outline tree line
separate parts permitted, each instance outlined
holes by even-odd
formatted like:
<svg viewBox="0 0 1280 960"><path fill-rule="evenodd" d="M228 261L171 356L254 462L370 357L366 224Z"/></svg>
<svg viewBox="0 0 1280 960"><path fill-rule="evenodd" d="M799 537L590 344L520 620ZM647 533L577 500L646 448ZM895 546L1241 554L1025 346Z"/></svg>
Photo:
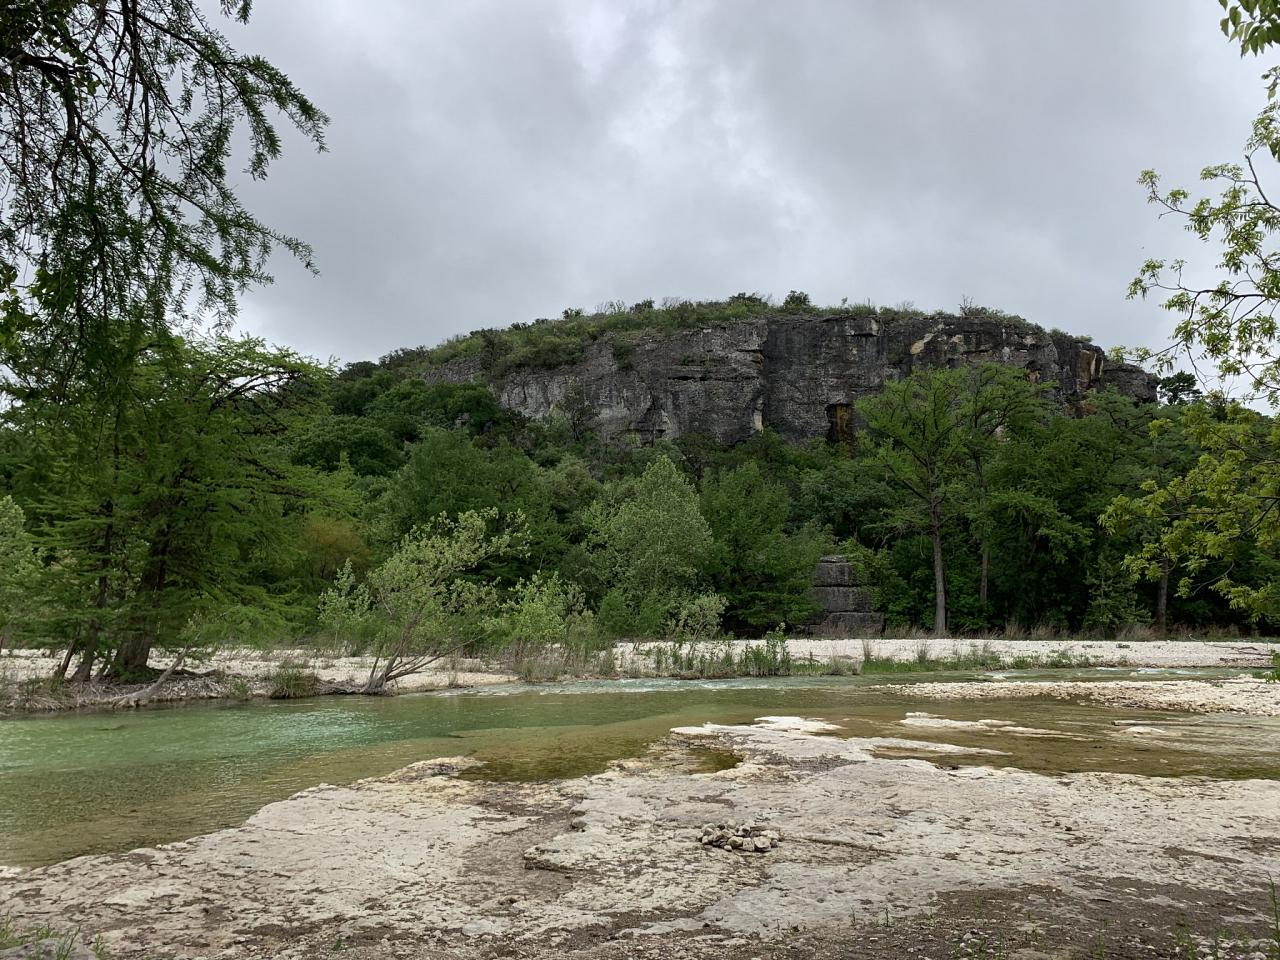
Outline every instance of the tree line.
<svg viewBox="0 0 1280 960"><path fill-rule="evenodd" d="M853 443L790 443L767 431L733 447L697 435L648 446L602 439L564 415L536 422L499 406L489 389L473 384L430 384L394 368L359 363L335 372L255 340L210 336L139 352L118 391L72 404L40 401L38 379L0 415L0 590L7 638L63 650L59 674L74 679L143 677L152 651L194 651L221 641L295 643L321 636L382 657L371 689L446 653L564 644L601 648L617 639L760 635L783 624L799 630L815 617L811 574L820 555L837 552L850 557L893 627L922 627L940 635L1033 628L1111 633L1129 626L1269 628L1277 569L1271 542L1240 532L1191 552L1188 530L1171 542L1169 530L1195 506L1220 513L1228 507L1193 484L1198 471L1222 470L1224 442L1265 451L1274 427L1270 418L1187 389L1185 378L1170 378L1160 405L1099 392L1064 410L1021 370L997 365L919 371L855 405L860 428Z"/></svg>

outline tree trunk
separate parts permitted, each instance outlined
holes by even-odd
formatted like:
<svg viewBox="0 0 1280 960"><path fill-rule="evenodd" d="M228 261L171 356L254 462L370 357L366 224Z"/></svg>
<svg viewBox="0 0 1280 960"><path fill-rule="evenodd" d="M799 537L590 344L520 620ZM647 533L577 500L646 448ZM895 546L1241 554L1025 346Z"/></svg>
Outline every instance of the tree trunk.
<svg viewBox="0 0 1280 960"><path fill-rule="evenodd" d="M979 598L982 604L986 604L988 600L988 596L990 552L988 544L984 539L981 545L980 583Z"/></svg>
<svg viewBox="0 0 1280 960"><path fill-rule="evenodd" d="M113 707L124 706L134 706L150 698L158 691L174 672L181 668L187 654L188 650L184 649L169 667L149 686L143 690L132 694L127 694L111 702Z"/></svg>
<svg viewBox="0 0 1280 960"><path fill-rule="evenodd" d="M152 633L141 623L136 630L131 631L118 649L110 670L110 675L116 679L126 680L138 677L146 669L153 640Z"/></svg>
<svg viewBox="0 0 1280 960"><path fill-rule="evenodd" d="M59 682L65 680L67 671L76 648L76 644L73 640L68 646L54 674L54 680Z"/></svg>
<svg viewBox="0 0 1280 960"><path fill-rule="evenodd" d="M142 612L132 619L131 628L117 649L109 672L113 678L126 680L135 678L146 671L151 649L156 639L156 626L150 614L160 609L167 584L167 559L170 548L167 529L158 536L149 553L148 565L141 578L138 591L141 602Z"/></svg>
<svg viewBox="0 0 1280 960"><path fill-rule="evenodd" d="M377 695L385 692L388 674L395 660L389 661L385 666L381 666L376 659L371 669L369 678L360 692L366 695Z"/></svg>
<svg viewBox="0 0 1280 960"><path fill-rule="evenodd" d="M91 678L96 652L94 648L90 647L83 651L80 661L72 677L72 681L81 683L88 682Z"/></svg>
<svg viewBox="0 0 1280 960"><path fill-rule="evenodd" d="M1163 638L1167 633L1167 624L1166 620L1167 614L1168 590L1170 575L1170 562L1166 557L1161 564L1161 574L1158 581L1155 628L1158 634Z"/></svg>
<svg viewBox="0 0 1280 960"><path fill-rule="evenodd" d="M935 611L934 634L940 638L948 635L947 614L947 600L941 532L941 522L936 505L931 510L931 526L935 588Z"/></svg>
<svg viewBox="0 0 1280 960"><path fill-rule="evenodd" d="M104 528L99 565L99 575L93 604L100 614L90 622L83 640L81 658L73 676L74 681L84 683L91 679L94 662L102 643L102 625L110 599L110 572L113 560L114 538L114 519ZM108 500L103 506L102 511L106 516L114 518L114 501ZM118 433L117 429L116 460L118 473ZM101 673L105 673L109 665L104 662Z"/></svg>

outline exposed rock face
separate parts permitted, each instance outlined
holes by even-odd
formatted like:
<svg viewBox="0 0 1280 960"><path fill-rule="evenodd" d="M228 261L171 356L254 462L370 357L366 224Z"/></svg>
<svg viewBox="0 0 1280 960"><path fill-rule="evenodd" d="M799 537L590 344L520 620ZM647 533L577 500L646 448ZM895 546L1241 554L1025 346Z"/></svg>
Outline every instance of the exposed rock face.
<svg viewBox="0 0 1280 960"><path fill-rule="evenodd" d="M878 392L884 383L923 368L994 362L1021 368L1035 381L1053 383L1053 399L1066 405L1092 390L1111 386L1140 400L1155 400L1155 379L1137 366L1110 363L1100 348L1065 334L1050 333L1034 325L988 318L945 315L890 322L874 317L778 314L728 325L653 335L625 345L609 334L588 345L581 361L553 368L525 368L491 380L473 357L429 369L425 377L436 382L488 382L504 406L534 418L580 410L604 437L631 436L645 442L692 433L706 434L724 443L736 443L767 427L792 440L851 436L856 423L852 405L862 397Z"/></svg>
<svg viewBox="0 0 1280 960"><path fill-rule="evenodd" d="M884 629L884 615L873 610L869 590L860 584L854 570L843 556L824 556L818 562L815 573L815 596L823 611L822 618L811 631L814 635L828 637L865 637L877 635Z"/></svg>

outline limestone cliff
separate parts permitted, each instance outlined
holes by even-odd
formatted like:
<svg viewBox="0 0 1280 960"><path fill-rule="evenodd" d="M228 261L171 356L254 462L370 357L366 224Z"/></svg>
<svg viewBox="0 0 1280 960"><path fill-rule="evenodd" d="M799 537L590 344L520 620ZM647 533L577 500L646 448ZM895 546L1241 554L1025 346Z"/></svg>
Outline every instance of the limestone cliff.
<svg viewBox="0 0 1280 960"><path fill-rule="evenodd" d="M884 383L922 368L996 362L1023 369L1031 379L1052 384L1052 397L1065 407L1092 390L1111 387L1143 401L1155 399L1155 378L1133 365L1111 363L1100 348L1072 336L1016 320L945 315L887 320L873 316L778 313L728 324L636 336L607 334L585 345L578 360L553 367L517 367L491 377L476 357L461 358L427 369L422 375L432 382L487 382L504 406L538 419L556 412L586 418L603 437L631 436L645 442L692 433L706 434L724 443L735 443L766 427L792 440L844 436L853 428L852 405L859 398L879 391Z"/></svg>

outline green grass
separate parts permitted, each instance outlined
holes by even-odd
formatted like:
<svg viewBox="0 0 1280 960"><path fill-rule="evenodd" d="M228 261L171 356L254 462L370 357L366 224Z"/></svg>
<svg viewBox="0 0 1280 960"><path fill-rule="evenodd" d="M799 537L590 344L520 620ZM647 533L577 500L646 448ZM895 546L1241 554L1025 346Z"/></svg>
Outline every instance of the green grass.
<svg viewBox="0 0 1280 960"><path fill-rule="evenodd" d="M318 691L319 679L316 674L291 661L286 660L280 663L267 679L271 685L267 696L272 699L295 699L315 696Z"/></svg>
<svg viewBox="0 0 1280 960"><path fill-rule="evenodd" d="M877 655L871 642L864 643L862 660L842 656L794 658L781 634L767 635L760 643L748 643L738 653L725 641L698 643L674 642L650 645L642 654L649 660L652 674L710 679L750 676L845 676L863 674L908 674L942 672L983 672L1006 670L1086 668L1098 664L1095 659L1061 650L1046 655L1007 657L992 650L990 644L971 644L967 648L955 647L949 656L933 656L926 643L920 643L913 659L905 660Z"/></svg>
<svg viewBox="0 0 1280 960"><path fill-rule="evenodd" d="M79 954L84 948L79 946L77 931L60 931L50 926L44 925L22 929L8 917L0 917L0 951L29 945L44 940L55 940L56 944L52 956L53 960L67 960ZM101 960L108 960L99 940L95 940L89 949L93 956Z"/></svg>
<svg viewBox="0 0 1280 960"><path fill-rule="evenodd" d="M1085 668L1097 665L1096 660L1083 656L1074 656L1063 651L1059 651L1049 657L1025 656L1007 658L997 654L980 652L921 660L901 661L886 657L872 657L862 662L859 672L863 674L893 674L954 671L967 672L987 672L1003 670L1058 669Z"/></svg>

